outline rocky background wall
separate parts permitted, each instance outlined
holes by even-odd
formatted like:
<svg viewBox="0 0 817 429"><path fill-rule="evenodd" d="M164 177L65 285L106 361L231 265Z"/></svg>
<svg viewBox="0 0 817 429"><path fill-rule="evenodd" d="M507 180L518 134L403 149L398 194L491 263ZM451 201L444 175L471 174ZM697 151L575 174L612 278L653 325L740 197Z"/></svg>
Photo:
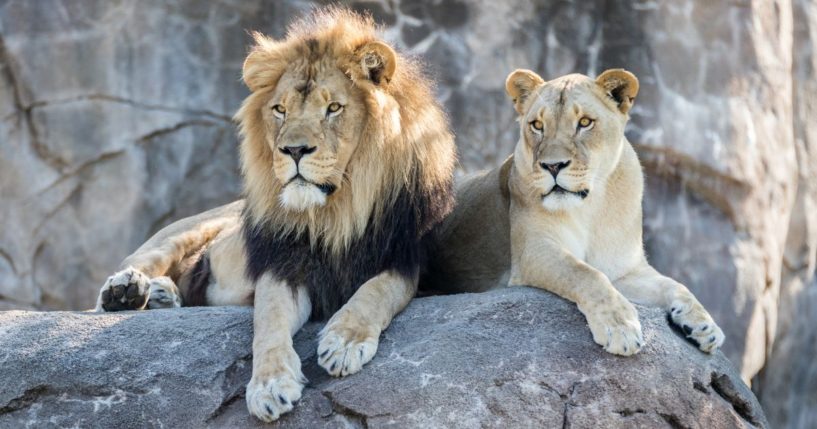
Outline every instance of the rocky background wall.
<svg viewBox="0 0 817 429"><path fill-rule="evenodd" d="M628 131L646 169L645 225L647 252L657 268L689 285L728 334L724 351L757 393L774 428L817 426L817 283L814 278L817 241L817 59L813 51L817 35L817 0L654 1L387 0L353 3L354 8L369 10L385 27L386 35L405 51L421 56L432 70L458 137L462 172L493 166L510 153L516 139L513 111L502 90L505 76L518 66L538 70L546 79L575 71L593 75L611 67L625 67L639 76L642 86ZM290 18L314 5L308 1L216 1L0 0L0 309L84 309L92 306L98 287L120 260L156 231L173 220L235 199L239 192L235 128L230 119L247 93L239 78L250 29L281 36Z"/></svg>

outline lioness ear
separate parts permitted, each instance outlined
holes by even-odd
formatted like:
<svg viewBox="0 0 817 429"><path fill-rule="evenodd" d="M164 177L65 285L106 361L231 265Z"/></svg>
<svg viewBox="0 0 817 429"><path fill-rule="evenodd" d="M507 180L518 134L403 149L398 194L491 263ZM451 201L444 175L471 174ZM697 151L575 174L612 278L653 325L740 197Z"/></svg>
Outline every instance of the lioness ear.
<svg viewBox="0 0 817 429"><path fill-rule="evenodd" d="M356 56L360 69L362 77L369 80L376 85L389 82L392 78L396 69L397 56L395 52L391 47L384 43L379 41L373 41L359 48L356 52Z"/></svg>
<svg viewBox="0 0 817 429"><path fill-rule="evenodd" d="M610 69L605 71L596 79L596 83L601 86L604 90L612 99L618 103L618 108L622 113L627 114L632 106L639 89L639 82L635 75L623 69Z"/></svg>
<svg viewBox="0 0 817 429"><path fill-rule="evenodd" d="M278 42L257 32L252 33L255 44L244 62L242 70L242 78L249 89L253 92L266 86L275 85L286 67L286 62L280 60L280 56L278 50Z"/></svg>
<svg viewBox="0 0 817 429"><path fill-rule="evenodd" d="M506 91L511 98L518 113L522 114L522 108L529 95L538 87L546 83L539 75L532 71L524 69L517 69L508 76L505 83Z"/></svg>

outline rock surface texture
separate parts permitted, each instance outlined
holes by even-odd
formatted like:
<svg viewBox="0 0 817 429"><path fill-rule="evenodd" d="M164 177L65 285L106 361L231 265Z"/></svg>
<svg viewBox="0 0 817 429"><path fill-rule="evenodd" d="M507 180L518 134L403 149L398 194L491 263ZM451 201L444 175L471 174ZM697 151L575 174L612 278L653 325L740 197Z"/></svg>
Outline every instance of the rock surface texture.
<svg viewBox="0 0 817 429"><path fill-rule="evenodd" d="M670 329L661 310L639 308L647 345L634 358L609 355L593 343L584 319L574 305L537 289L515 288L485 293L415 299L383 335L376 358L358 374L335 380L317 366L315 353L317 325L310 325L296 337L296 346L310 382L294 412L269 427L249 417L242 393L251 371L251 308L192 308L106 314L13 312L0 313L0 343L5 346L0 355L0 427L21 427L31 422L37 427L253 427L308 428L330 427L405 428L544 427L595 428L603 421L605 427L742 428L769 426L757 401L724 354L705 355Z"/></svg>
<svg viewBox="0 0 817 429"><path fill-rule="evenodd" d="M354 9L370 11L398 47L423 58L439 82L438 97L445 103L458 139L462 169L470 171L496 165L511 152L518 135L513 110L503 91L504 79L513 68L528 67L549 78L576 71L593 75L611 67L625 67L640 77L641 89L628 131L646 169L645 241L650 259L659 270L687 284L727 333L723 351L760 396L776 428L817 426L817 377L802 377L816 373L814 327L817 322L817 283L814 278L817 243L817 142L817 72L817 0L749 0L721 1L665 0L589 1L391 0L348 2ZM290 18L323 1L222 0L215 2L172 0L147 4L134 0L0 0L0 309L84 309L92 307L98 288L123 257L169 221L236 199L240 189L235 129L230 119L247 93L240 81L240 69L249 41L246 29L281 36Z"/></svg>

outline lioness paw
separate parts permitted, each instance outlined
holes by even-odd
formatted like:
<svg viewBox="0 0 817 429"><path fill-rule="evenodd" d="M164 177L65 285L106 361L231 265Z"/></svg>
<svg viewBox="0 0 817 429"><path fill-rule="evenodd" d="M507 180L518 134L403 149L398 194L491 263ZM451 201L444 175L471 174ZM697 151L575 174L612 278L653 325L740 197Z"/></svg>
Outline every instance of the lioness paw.
<svg viewBox="0 0 817 429"><path fill-rule="evenodd" d="M359 372L365 364L369 362L375 355L378 347L379 329L368 327L360 323L344 323L344 319L348 319L350 315L342 315L338 313L330 320L321 332L317 350L318 356L318 363L331 375L336 377L349 375Z"/></svg>
<svg viewBox="0 0 817 429"><path fill-rule="evenodd" d="M100 291L97 302L96 311L107 311L140 310L145 308L148 302L150 283L150 279L140 271L132 267L129 267L116 273L107 279Z"/></svg>
<svg viewBox="0 0 817 429"><path fill-rule="evenodd" d="M181 300L179 291L175 283L168 277L163 276L150 279L149 296L147 308L151 309L176 308L181 307Z"/></svg>
<svg viewBox="0 0 817 429"><path fill-rule="evenodd" d="M644 343L641 327L637 312L632 304L622 297L612 306L588 311L584 311L594 340L598 344L604 347L607 352L618 355L627 356L635 354L640 350Z"/></svg>
<svg viewBox="0 0 817 429"><path fill-rule="evenodd" d="M246 389L246 401L249 412L261 420L267 422L271 422L278 419L281 415L292 410L295 402L300 400L305 380L302 375L296 375L286 372L273 377L264 379L260 377L253 376Z"/></svg>
<svg viewBox="0 0 817 429"><path fill-rule="evenodd" d="M723 344L725 337L722 331L699 302L687 302L679 300L671 303L669 314L669 320L683 332L687 339L696 345L701 350L708 353L713 353Z"/></svg>

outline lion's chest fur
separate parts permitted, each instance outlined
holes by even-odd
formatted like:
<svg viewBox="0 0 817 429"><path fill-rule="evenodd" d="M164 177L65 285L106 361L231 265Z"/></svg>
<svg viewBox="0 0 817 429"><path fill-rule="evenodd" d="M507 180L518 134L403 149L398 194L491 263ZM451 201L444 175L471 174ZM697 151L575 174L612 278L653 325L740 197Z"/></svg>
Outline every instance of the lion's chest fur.
<svg viewBox="0 0 817 429"><path fill-rule="evenodd" d="M270 273L277 279L285 282L294 289L303 287L308 291L312 305L311 319L323 320L332 315L346 303L362 284L384 271L393 271L400 275L410 278L416 277L423 255L421 244L423 223L417 204L423 204L422 200L404 190L378 219L370 219L363 234L352 240L349 246L339 252L330 250L319 240L314 245L307 234L282 233L273 226L249 225L245 220L244 237L247 254L247 274L255 282L265 273Z"/></svg>
<svg viewBox="0 0 817 429"><path fill-rule="evenodd" d="M567 212L552 213L536 205L512 205L510 215L512 227L512 255L520 255L525 253L541 254L541 257L548 257L543 241L554 243L576 258L585 262L603 273L612 281L622 277L643 261L641 197L643 192L643 176L635 153L630 145L626 144L619 164L604 185L596 189L596 194L590 197L585 204ZM518 256L511 259L517 262Z"/></svg>

